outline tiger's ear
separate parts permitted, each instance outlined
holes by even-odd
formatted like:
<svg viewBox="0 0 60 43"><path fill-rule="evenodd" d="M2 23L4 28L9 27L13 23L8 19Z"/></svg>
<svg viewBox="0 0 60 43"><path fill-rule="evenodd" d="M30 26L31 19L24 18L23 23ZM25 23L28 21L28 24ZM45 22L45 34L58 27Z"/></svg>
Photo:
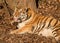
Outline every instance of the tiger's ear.
<svg viewBox="0 0 60 43"><path fill-rule="evenodd" d="M34 14L34 11L30 8L28 8L28 13L33 14Z"/></svg>
<svg viewBox="0 0 60 43"><path fill-rule="evenodd" d="M34 16L34 11L30 8L27 9L28 17L29 19L33 14Z"/></svg>

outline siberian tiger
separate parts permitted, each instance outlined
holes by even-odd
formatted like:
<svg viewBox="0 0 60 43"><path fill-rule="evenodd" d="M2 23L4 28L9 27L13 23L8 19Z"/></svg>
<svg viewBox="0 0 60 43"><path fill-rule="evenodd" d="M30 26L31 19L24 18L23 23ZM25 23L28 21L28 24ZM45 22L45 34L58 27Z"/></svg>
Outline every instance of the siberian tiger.
<svg viewBox="0 0 60 43"><path fill-rule="evenodd" d="M15 33L16 34L22 34L28 32L28 33L39 34L37 35L43 34L41 35L48 37L46 36L51 36L56 38L58 40L60 36L60 21L51 16L44 16L34 12L32 9L28 8L19 8L21 9L15 8L14 15L13 13L14 18L14 22L18 22L18 26L17 24L18 29L11 31L11 34Z"/></svg>

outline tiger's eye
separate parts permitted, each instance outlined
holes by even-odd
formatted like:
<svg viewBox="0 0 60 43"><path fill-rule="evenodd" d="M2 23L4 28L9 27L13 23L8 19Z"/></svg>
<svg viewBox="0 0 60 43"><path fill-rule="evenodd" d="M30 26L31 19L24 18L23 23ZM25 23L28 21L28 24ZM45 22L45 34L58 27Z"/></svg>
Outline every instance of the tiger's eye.
<svg viewBox="0 0 60 43"><path fill-rule="evenodd" d="M26 9L26 12L28 12L28 9Z"/></svg>
<svg viewBox="0 0 60 43"><path fill-rule="evenodd" d="M0 9L3 9L3 6L0 6Z"/></svg>

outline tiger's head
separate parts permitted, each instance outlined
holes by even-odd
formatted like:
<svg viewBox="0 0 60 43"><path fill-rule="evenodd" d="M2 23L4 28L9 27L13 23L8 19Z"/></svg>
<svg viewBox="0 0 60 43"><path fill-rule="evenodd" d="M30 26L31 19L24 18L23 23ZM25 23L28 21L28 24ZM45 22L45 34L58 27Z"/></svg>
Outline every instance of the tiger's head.
<svg viewBox="0 0 60 43"><path fill-rule="evenodd" d="M32 16L33 12L30 8L15 8L15 10L13 14L14 23L15 22L19 22L19 23L23 22L27 20Z"/></svg>

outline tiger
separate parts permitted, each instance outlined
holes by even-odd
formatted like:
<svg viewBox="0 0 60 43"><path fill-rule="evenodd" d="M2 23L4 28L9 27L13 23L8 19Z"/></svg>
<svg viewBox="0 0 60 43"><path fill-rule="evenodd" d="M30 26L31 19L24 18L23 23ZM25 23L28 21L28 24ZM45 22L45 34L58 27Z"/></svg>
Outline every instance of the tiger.
<svg viewBox="0 0 60 43"><path fill-rule="evenodd" d="M11 31L10 34L19 34L30 33L40 35L46 36L46 37L50 36L55 37L56 40L58 40L60 36L60 21L55 18L52 16L45 16L41 14L36 13L30 8L15 8L15 10L13 14L14 18L13 16L14 20L12 21L15 21L11 23L14 24L12 23L16 22L19 24L17 25L18 29Z"/></svg>

